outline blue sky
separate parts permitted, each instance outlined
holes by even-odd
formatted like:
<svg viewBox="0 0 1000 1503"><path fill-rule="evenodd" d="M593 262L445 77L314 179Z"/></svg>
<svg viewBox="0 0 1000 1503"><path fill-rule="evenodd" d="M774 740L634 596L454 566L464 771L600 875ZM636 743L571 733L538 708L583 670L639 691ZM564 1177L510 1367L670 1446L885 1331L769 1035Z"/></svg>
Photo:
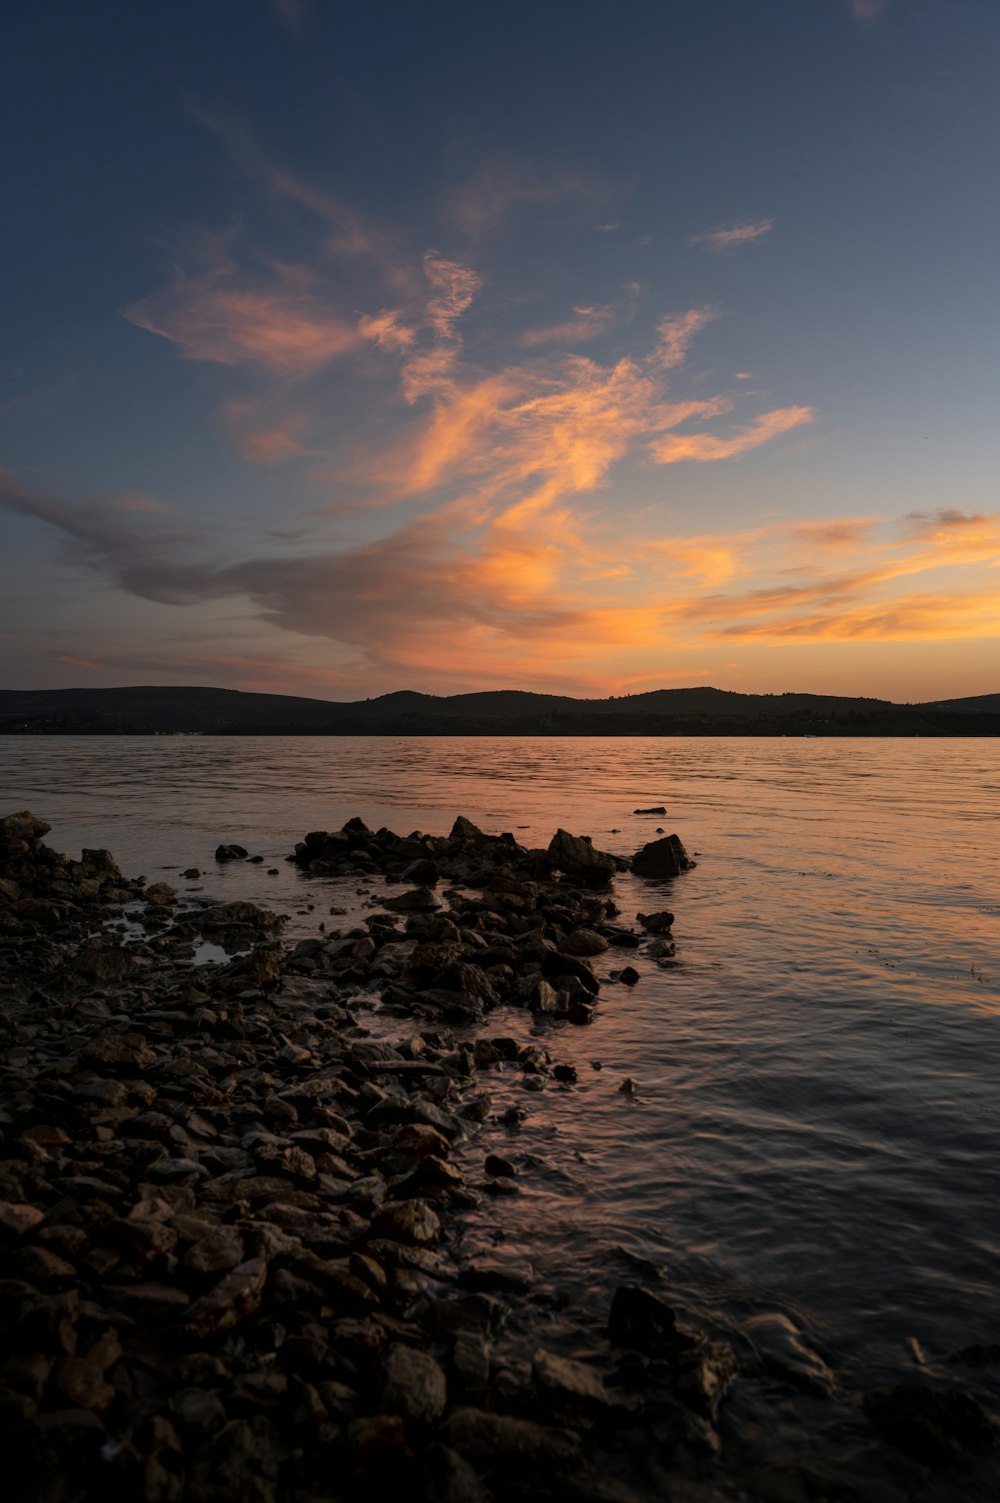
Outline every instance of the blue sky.
<svg viewBox="0 0 1000 1503"><path fill-rule="evenodd" d="M0 427L5 686L201 682L349 699L404 686L439 692L507 685L591 694L706 681L732 689L860 692L907 700L997 690L1000 534L996 487L999 11L986 0L734 0L605 6L325 5L313 0L219 2L26 6L6 25L2 87L6 164Z"/></svg>

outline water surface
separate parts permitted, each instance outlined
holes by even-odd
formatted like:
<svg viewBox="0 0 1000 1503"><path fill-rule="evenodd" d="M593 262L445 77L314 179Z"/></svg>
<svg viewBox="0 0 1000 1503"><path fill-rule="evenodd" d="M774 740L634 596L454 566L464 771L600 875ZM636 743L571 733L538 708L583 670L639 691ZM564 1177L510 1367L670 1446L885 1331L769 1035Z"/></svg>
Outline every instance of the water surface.
<svg viewBox="0 0 1000 1503"><path fill-rule="evenodd" d="M531 1114L516 1135L492 1125L485 1143L540 1160L522 1175L524 1194L473 1219L469 1239L494 1240L533 1262L542 1285L564 1293L532 1316L553 1340L591 1330L596 1345L611 1286L629 1276L629 1253L652 1261L685 1311L733 1332L755 1311L786 1313L833 1364L847 1392L915 1373L914 1337L931 1374L947 1374L946 1354L973 1341L1000 1342L1000 1199L1000 744L995 740L444 738L121 738L3 739L2 809L29 808L54 825L51 842L75 855L84 844L110 847L126 870L162 879L169 868L201 867L203 895L263 899L291 914L290 932L306 932L357 890L304 877L282 859L305 832L361 815L370 826L445 833L458 812L528 844L546 843L558 824L628 856L661 825L680 834L699 867L671 885L621 879L616 894L625 919L664 904L676 912L677 963L664 969L643 958L637 987L606 986L594 1026L544 1025L553 1056L578 1066L579 1085L528 1097L518 1077L488 1082L498 1108L518 1100ZM849 1447L853 1412L849 1403L807 1418ZM231 839L266 857L263 866L214 866L213 849ZM802 1400L776 1390L774 1424L803 1425ZM497 1019L497 1030L527 1034L532 1020L519 1013ZM636 816L634 808L663 803L667 817ZM640 1081L634 1099L617 1090L626 1074ZM975 1375L989 1390L997 1370Z"/></svg>

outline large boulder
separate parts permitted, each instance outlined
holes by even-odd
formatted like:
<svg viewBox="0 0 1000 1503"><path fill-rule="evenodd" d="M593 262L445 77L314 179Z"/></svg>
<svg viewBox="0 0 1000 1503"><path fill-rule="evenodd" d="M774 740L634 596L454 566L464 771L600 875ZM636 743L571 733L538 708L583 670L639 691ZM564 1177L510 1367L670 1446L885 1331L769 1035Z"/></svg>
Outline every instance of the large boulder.
<svg viewBox="0 0 1000 1503"><path fill-rule="evenodd" d="M652 878L670 878L694 867L696 863L690 859L677 834L670 834L656 841L647 843L633 856L632 869L636 875Z"/></svg>
<svg viewBox="0 0 1000 1503"><path fill-rule="evenodd" d="M575 836L560 827L550 841L546 854L550 866L587 886L596 887L609 885L620 864L614 856L595 849L589 837Z"/></svg>

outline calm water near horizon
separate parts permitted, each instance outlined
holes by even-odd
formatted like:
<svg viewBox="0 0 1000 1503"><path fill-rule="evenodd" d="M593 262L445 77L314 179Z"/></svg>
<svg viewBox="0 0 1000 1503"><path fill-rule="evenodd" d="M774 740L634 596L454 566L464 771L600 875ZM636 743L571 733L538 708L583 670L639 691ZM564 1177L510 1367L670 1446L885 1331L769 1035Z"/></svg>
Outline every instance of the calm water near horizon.
<svg viewBox="0 0 1000 1503"><path fill-rule="evenodd" d="M767 1420L779 1445L808 1430L820 1452L842 1455L865 1433L856 1402L861 1388L903 1376L957 1377L946 1355L973 1342L1000 1342L1000 743L996 739L164 738L4 738L0 745L0 813L27 807L54 825L50 843L75 855L83 844L109 847L129 874L201 865L203 895L264 900L290 913L289 935L311 933L345 885L305 876L281 860L304 833L360 814L370 826L445 833L458 813L530 845L547 842L558 824L626 856L662 827L678 833L700 864L670 886L620 878L615 891L625 921L666 902L676 914L677 962L664 970L640 954L636 988L605 985L593 1027L545 1024L547 1047L579 1069L579 1085L530 1096L512 1076L485 1080L498 1110L515 1100L531 1110L519 1133L490 1124L472 1150L536 1155L516 1201L488 1205L469 1222L469 1241L494 1241L533 1264L541 1293L530 1307L534 1333L599 1348L610 1288L628 1278L636 1255L663 1270L662 1292L690 1315L738 1337L744 1321L760 1312L786 1314L833 1366L843 1390L836 1401L806 1397L775 1380ZM215 867L211 854L219 840L241 841L266 864ZM511 1011L485 1030L527 1037L533 1020ZM1000 1398L998 1368L957 1375ZM634 808L663 803L666 817L636 816ZM625 1075L640 1081L634 1099L617 1090Z"/></svg>

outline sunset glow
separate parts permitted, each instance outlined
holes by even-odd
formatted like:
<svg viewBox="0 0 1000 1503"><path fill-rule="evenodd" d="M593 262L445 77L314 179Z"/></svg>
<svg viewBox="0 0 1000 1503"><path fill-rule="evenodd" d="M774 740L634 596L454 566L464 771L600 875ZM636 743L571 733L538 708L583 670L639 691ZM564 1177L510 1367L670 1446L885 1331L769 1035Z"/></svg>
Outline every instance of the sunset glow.
<svg viewBox="0 0 1000 1503"><path fill-rule="evenodd" d="M976 7L913 14L904 4L830 0L802 30L800 67L818 101L807 111L801 83L769 72L767 29L727 6L747 68L710 70L711 26L665 7L650 23L698 81L704 107L744 126L729 161L691 123L692 85L644 98L647 60L630 49L631 83L602 90L597 74L625 46L607 23L582 24L574 79L554 67L557 27L543 31L551 76L524 76L522 108L500 128L501 60L450 40L446 61L402 19L385 82L365 60L371 19L354 15L352 48L320 5L286 3L234 9L248 61L241 82L219 71L227 29L218 17L203 39L208 62L165 83L155 64L162 18L142 21L128 53L151 86L136 115L139 136L174 152L178 168L147 184L122 140L120 204L81 238L71 162L98 144L99 124L89 104L30 136L26 150L54 168L55 244L13 319L0 416L10 686L195 682L350 698L408 686L439 693L503 686L595 694L693 682L754 691L858 692L899 699L994 691L1000 654L1000 530L984 395L983 305L996 299L988 256L952 247L960 274L912 229L916 205L968 206L986 220L971 159L957 176L924 143L962 141L973 111L995 120L995 94L973 65ZM893 217L878 215L879 174L842 126L846 104L869 117L889 95L879 171L903 182ZM963 34L965 114L942 82L951 31ZM580 118L573 142L560 128L585 80L609 139ZM49 67L38 28L23 18L25 81ZM434 77L447 66L454 97L446 110ZM67 272L72 253L101 263Z"/></svg>

